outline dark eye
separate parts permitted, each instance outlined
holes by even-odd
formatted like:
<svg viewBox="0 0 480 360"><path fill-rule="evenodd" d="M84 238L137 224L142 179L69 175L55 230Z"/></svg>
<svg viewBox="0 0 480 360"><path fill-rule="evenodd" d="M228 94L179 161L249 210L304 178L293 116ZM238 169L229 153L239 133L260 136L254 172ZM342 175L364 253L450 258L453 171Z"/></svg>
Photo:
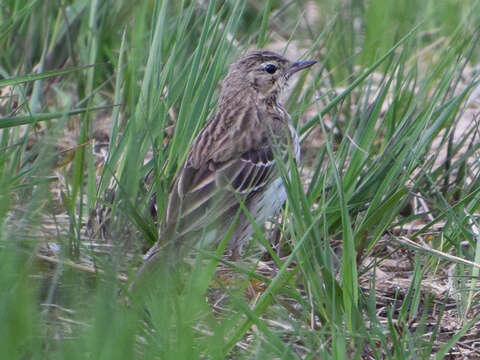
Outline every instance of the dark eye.
<svg viewBox="0 0 480 360"><path fill-rule="evenodd" d="M276 72L277 68L274 64L267 64L266 66L265 64L264 70L269 73L272 74Z"/></svg>

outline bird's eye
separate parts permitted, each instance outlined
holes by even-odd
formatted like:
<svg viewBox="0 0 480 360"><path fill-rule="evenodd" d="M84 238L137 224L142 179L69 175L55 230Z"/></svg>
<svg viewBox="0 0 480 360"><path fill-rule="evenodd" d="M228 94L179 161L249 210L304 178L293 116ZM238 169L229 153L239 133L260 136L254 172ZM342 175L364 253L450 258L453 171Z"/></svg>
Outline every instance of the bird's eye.
<svg viewBox="0 0 480 360"><path fill-rule="evenodd" d="M269 73L272 74L276 72L277 68L274 64L267 64L264 66L264 70Z"/></svg>

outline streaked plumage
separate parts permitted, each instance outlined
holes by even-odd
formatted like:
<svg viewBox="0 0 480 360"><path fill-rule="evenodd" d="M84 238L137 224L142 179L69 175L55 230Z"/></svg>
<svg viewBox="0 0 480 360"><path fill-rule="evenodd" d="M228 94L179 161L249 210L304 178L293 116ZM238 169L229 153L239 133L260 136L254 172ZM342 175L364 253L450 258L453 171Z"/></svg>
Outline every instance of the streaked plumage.
<svg viewBox="0 0 480 360"><path fill-rule="evenodd" d="M217 112L200 132L191 145L188 155L171 188L166 211L160 230L160 240L145 256L145 263L140 272L145 272L159 260L166 247L177 249L196 246L203 237L207 244L219 244L238 213L238 219L228 247L238 253L251 236L253 231L251 223L243 212L239 211L241 200L255 221L260 224L277 213L286 199L286 195L279 172L275 164L279 155L286 159L289 148L298 162L300 158L298 137L290 122L290 118L280 101L280 95L290 76L297 71L313 65L316 61L293 62L271 51L252 51L231 66L229 73L223 82Z"/></svg>

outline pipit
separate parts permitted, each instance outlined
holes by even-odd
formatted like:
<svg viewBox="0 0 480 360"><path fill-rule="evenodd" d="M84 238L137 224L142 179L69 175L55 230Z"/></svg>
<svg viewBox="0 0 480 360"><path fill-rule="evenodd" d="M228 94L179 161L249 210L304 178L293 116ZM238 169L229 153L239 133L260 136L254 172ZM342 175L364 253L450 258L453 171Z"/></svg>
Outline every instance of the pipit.
<svg viewBox="0 0 480 360"><path fill-rule="evenodd" d="M207 123L194 140L170 191L166 210L160 229L160 239L146 254L139 275L148 272L160 262L178 261L171 251L186 247L218 245L231 226L233 230L227 247L237 255L253 233L253 226L246 213L245 208L257 224L261 224L278 212L286 199L286 192L276 162L288 159L288 153L292 154L295 161L300 161L300 146L297 134L291 123L291 119L281 102L281 95L292 75L313 65L317 61L301 61L293 62L272 51L252 51L233 64L222 84L217 112Z"/></svg>

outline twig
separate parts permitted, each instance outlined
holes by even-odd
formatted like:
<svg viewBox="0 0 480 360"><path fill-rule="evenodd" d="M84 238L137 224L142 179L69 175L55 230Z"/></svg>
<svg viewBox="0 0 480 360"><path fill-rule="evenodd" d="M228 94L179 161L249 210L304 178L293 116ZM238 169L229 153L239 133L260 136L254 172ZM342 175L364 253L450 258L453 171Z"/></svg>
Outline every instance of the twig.
<svg viewBox="0 0 480 360"><path fill-rule="evenodd" d="M71 261L66 260L62 260L52 257L39 254L34 255L40 259L44 261L56 264L60 264L68 266L76 270L93 274L104 274L104 271L100 269L95 269L95 268L83 265L77 264ZM117 274L117 279L125 283L128 279L128 277L124 275L120 274L118 276Z"/></svg>
<svg viewBox="0 0 480 360"><path fill-rule="evenodd" d="M434 249L430 247L422 246L418 244L404 236L400 237L393 237L393 239L401 244L414 249L424 252L436 255L447 260L457 263L475 267L480 269L480 264L475 262L470 261L453 255L445 253L441 251Z"/></svg>

